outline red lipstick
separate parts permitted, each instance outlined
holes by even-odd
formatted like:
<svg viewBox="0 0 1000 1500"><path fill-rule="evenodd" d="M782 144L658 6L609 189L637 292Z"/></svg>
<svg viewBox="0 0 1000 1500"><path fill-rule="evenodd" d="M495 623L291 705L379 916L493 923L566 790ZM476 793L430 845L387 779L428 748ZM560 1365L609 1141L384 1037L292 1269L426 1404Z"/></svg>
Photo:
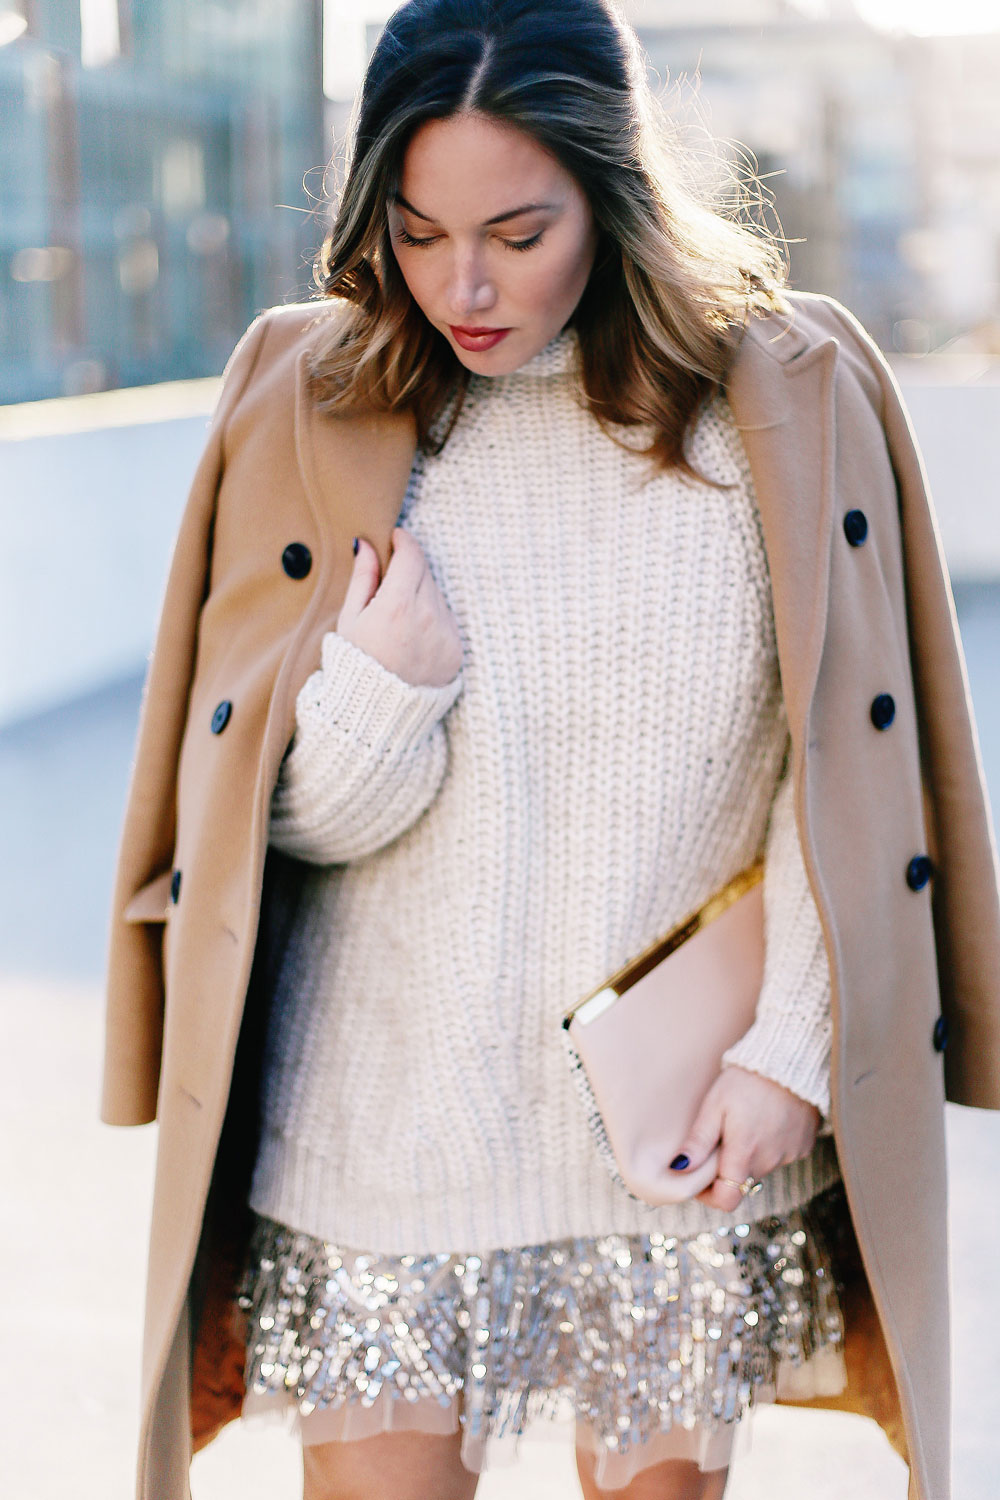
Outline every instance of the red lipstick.
<svg viewBox="0 0 1000 1500"><path fill-rule="evenodd" d="M450 332L459 346L471 352L476 352L492 348L502 340L511 330L507 328L468 328L449 325Z"/></svg>

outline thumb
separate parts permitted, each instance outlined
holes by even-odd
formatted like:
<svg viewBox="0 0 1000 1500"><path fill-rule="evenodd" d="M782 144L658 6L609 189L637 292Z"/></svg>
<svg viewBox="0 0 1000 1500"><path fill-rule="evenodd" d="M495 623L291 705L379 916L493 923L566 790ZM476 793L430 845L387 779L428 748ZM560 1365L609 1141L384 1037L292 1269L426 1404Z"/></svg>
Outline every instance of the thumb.
<svg viewBox="0 0 1000 1500"><path fill-rule="evenodd" d="M721 1142L723 1115L722 1106L714 1090L710 1090L704 1098L694 1119L680 1146L678 1153L669 1164L676 1172L699 1168Z"/></svg>
<svg viewBox="0 0 1000 1500"><path fill-rule="evenodd" d="M380 561L376 549L364 538L358 537L355 557L347 588L336 623L337 631L353 623L375 593L380 583Z"/></svg>

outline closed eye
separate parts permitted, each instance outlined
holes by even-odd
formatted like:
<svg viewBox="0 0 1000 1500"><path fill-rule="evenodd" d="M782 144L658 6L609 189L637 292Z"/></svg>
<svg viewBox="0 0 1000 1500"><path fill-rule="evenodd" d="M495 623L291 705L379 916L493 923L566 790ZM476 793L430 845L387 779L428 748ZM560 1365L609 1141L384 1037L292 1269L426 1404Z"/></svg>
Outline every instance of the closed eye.
<svg viewBox="0 0 1000 1500"><path fill-rule="evenodd" d="M526 240L518 241L512 241L501 237L501 241L508 249L522 251L527 250L539 243L545 231L541 230ZM437 236L422 238L414 237L401 227L397 233L397 238L404 244L415 247L432 245L436 240Z"/></svg>

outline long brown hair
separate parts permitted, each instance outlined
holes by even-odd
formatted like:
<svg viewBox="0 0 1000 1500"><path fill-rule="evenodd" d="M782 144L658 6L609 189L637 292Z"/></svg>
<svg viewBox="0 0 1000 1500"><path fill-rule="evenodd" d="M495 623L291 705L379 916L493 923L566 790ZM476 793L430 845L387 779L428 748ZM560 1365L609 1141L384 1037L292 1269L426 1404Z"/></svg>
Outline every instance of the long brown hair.
<svg viewBox="0 0 1000 1500"><path fill-rule="evenodd" d="M775 236L746 221L747 185L726 203L697 194L687 180L690 162L649 84L638 39L613 0L408 0L391 15L369 61L356 110L348 167L331 229L316 259L313 275L323 297L340 302L340 312L313 344L312 387L319 406L333 413L361 407L413 409L420 442L452 393L463 391L469 372L417 307L398 268L389 237L387 204L399 186L405 149L417 125L469 110L521 128L552 153L586 193L599 232L593 271L570 321L579 335L583 391L587 406L600 424L651 424L655 437L646 452L657 468L690 470L684 441L704 401L722 386L735 345L749 315L771 309L788 310L781 293L787 267Z"/></svg>

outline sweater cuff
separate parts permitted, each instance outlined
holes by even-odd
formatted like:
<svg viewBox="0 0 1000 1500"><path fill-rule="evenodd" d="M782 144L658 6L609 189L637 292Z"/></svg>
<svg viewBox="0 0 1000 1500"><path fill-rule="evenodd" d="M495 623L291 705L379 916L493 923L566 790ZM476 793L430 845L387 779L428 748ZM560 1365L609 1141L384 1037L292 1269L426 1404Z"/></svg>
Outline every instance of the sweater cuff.
<svg viewBox="0 0 1000 1500"><path fill-rule="evenodd" d="M826 1126L830 1116L830 1029L822 1025L804 1031L800 1017L784 1016L769 1012L758 1016L744 1035L722 1055L722 1066L735 1064L775 1081L818 1108Z"/></svg>
<svg viewBox="0 0 1000 1500"><path fill-rule="evenodd" d="M442 717L458 697L464 682L464 667L444 685L411 684L337 631L325 633L321 645L321 669L313 673L301 687L296 702L296 721L300 730L316 728L326 732L332 730L380 759L417 742ZM294 753L294 738L288 754Z"/></svg>

